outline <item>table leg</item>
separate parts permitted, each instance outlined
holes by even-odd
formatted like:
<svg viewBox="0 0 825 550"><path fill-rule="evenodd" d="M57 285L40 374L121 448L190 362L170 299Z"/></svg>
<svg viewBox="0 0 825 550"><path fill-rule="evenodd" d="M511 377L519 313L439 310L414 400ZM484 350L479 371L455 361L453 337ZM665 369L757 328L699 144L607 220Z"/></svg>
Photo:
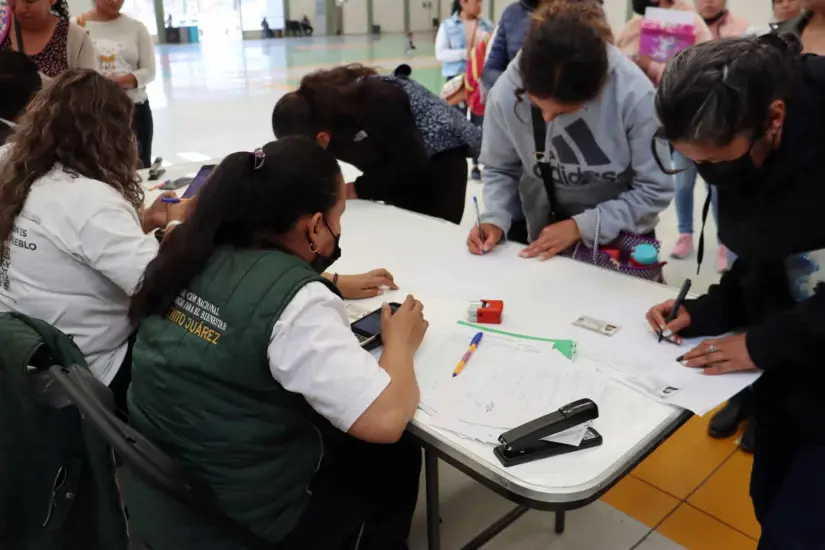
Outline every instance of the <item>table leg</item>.
<svg viewBox="0 0 825 550"><path fill-rule="evenodd" d="M564 510L560 510L555 512L555 534L562 534L565 529L565 516L566 512Z"/></svg>
<svg viewBox="0 0 825 550"><path fill-rule="evenodd" d="M427 512L427 537L429 550L440 550L440 511L439 490L438 467L438 459L434 452L426 448L424 450L425 474L425 481Z"/></svg>

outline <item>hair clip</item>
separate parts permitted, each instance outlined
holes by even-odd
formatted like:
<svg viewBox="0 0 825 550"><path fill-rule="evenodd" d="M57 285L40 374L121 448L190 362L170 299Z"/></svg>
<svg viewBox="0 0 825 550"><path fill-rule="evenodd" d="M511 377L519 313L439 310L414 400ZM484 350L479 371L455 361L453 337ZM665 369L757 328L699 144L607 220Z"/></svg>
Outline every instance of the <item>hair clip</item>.
<svg viewBox="0 0 825 550"><path fill-rule="evenodd" d="M264 165L265 157L265 152L260 148L256 148L253 153L254 157L254 170L258 170Z"/></svg>

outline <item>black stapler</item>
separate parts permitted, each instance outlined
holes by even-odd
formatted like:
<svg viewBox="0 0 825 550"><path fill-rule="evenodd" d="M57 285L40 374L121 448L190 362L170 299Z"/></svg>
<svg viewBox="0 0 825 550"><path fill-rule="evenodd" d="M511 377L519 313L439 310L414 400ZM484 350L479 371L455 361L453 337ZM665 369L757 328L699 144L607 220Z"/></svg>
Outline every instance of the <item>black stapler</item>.
<svg viewBox="0 0 825 550"><path fill-rule="evenodd" d="M163 160L161 157L157 157L153 163L149 168L148 175L148 181L155 181L159 179L166 171L162 166Z"/></svg>
<svg viewBox="0 0 825 550"><path fill-rule="evenodd" d="M599 417L598 405L589 399L581 399L564 406L557 411L533 420L502 434L499 438L500 445L494 448L494 453L505 468L545 458L591 448L602 444L604 438L595 430L589 427L580 445L574 446L543 440L548 437Z"/></svg>

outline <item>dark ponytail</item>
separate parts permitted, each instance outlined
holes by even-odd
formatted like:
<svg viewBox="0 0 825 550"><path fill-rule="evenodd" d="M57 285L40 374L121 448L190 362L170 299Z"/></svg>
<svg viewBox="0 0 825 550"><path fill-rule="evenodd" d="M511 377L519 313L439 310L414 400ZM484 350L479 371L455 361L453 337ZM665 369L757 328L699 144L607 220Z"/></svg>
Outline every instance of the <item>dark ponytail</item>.
<svg viewBox="0 0 825 550"><path fill-rule="evenodd" d="M313 141L300 137L294 137L267 144L258 153L240 152L228 155L215 170L196 198L186 221L169 235L156 258L149 264L143 279L131 302L130 317L134 323L150 315L166 313L175 298L206 266L219 247L255 247L261 234L282 235L290 231L302 216L328 212L338 199L340 169L336 160Z"/></svg>
<svg viewBox="0 0 825 550"><path fill-rule="evenodd" d="M462 9L460 0L454 0L452 8L451 15L458 15L461 13Z"/></svg>
<svg viewBox="0 0 825 550"><path fill-rule="evenodd" d="M758 37L720 39L694 46L683 51L670 62L662 78L655 100L657 114L663 126L663 137L671 141L687 141L708 143L719 146L727 146L739 133L757 137L767 129L769 107L774 100L788 100L796 86L800 73L802 45L796 36L789 34L769 34Z"/></svg>

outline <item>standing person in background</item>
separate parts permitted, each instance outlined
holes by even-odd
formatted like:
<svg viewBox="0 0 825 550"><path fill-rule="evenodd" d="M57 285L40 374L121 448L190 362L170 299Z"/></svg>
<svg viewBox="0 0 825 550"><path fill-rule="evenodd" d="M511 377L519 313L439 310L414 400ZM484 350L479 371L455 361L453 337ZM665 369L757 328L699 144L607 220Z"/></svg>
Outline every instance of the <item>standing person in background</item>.
<svg viewBox="0 0 825 550"><path fill-rule="evenodd" d="M589 246L610 244L623 231L647 235L653 234L660 212L669 205L673 192L673 179L658 168L651 154L651 140L658 126L654 113L653 86L637 66L611 44L612 35L601 8L591 3L574 3L559 1L539 11L543 20L533 25L522 50L492 90L488 101L482 155L486 167L484 175L484 202L486 210L480 227L474 226L466 242L471 254L489 253L503 238L517 209L523 207L531 244L521 252L522 257L548 259L582 242ZM542 135L541 151L537 152L536 135ZM558 221L551 221L551 202ZM520 190L524 199L521 205L517 199Z"/></svg>
<svg viewBox="0 0 825 550"><path fill-rule="evenodd" d="M777 33L791 33L800 38L803 46L804 52L819 55L825 55L825 0L801 0L802 14L793 19L782 22L774 27Z"/></svg>
<svg viewBox="0 0 825 550"><path fill-rule="evenodd" d="M676 175L676 184L675 207L677 215L679 238L671 253L674 259L684 259L693 254L694 191L697 174L695 165L674 150L673 159L674 167L685 170ZM697 0L697 11L708 27L713 39L743 36L750 25L744 20L733 15L727 8L727 0ZM717 271L721 273L727 270L733 261L724 244L718 241ZM708 192L712 194L712 204L714 215L718 223L718 202L714 188L709 188Z"/></svg>
<svg viewBox="0 0 825 550"><path fill-rule="evenodd" d="M9 5L12 15L9 31L2 43L0 49L10 49L22 52L29 56L36 65L40 73L48 79L54 78L67 69L85 69L98 70L97 58L91 39L86 31L69 20L69 12L66 0L10 0Z"/></svg>
<svg viewBox="0 0 825 550"><path fill-rule="evenodd" d="M496 29L496 33L490 43L488 56L486 61L482 78L482 82L489 91L504 72L509 64L521 48L531 24L531 14L539 8L554 0L520 0L509 5L502 13ZM578 0L582 1L592 1L603 5L603 0Z"/></svg>
<svg viewBox="0 0 825 550"><path fill-rule="evenodd" d="M359 65L348 65L305 75L297 91L284 95L275 106L272 117L273 130L277 139L298 134L314 139L337 158L358 168L364 173L346 186L347 198L382 201L395 206L459 224L465 210L467 177L467 156L477 156L481 143L481 129L471 124L455 110L418 83L405 77L379 76L373 69Z"/></svg>
<svg viewBox="0 0 825 550"><path fill-rule="evenodd" d="M615 44L623 53L635 61L648 76L654 84L657 86L667 64L655 61L647 57L639 55L642 22L646 11L650 7L694 12L694 4L688 0L632 0L632 6L635 14L618 34L616 39ZM713 37L707 25L699 14L694 13L694 25L696 32L696 43L701 43L712 39Z"/></svg>
<svg viewBox="0 0 825 550"><path fill-rule="evenodd" d="M42 84L36 65L27 55L11 50L0 50L0 147L6 142L13 132L18 120L33 97L41 88Z"/></svg>
<svg viewBox="0 0 825 550"><path fill-rule="evenodd" d="M482 4L480 0L454 0L453 14L442 22L437 33L435 47L437 60L443 64L442 75L447 81L465 73L469 52L492 32L493 26L489 20L481 17ZM478 164L478 159L474 156L473 161L472 180L481 181L481 174ZM466 117L467 109L466 103L461 103L458 108ZM482 125L482 117L472 117L472 122L477 125Z"/></svg>
<svg viewBox="0 0 825 550"><path fill-rule="evenodd" d="M143 23L122 13L123 0L96 0L94 9L78 17L78 24L89 31L98 56L101 73L124 89L135 105L131 127L137 138L140 168L148 168L152 163L153 118L145 86L155 79L155 54L153 41L147 29Z"/></svg>

